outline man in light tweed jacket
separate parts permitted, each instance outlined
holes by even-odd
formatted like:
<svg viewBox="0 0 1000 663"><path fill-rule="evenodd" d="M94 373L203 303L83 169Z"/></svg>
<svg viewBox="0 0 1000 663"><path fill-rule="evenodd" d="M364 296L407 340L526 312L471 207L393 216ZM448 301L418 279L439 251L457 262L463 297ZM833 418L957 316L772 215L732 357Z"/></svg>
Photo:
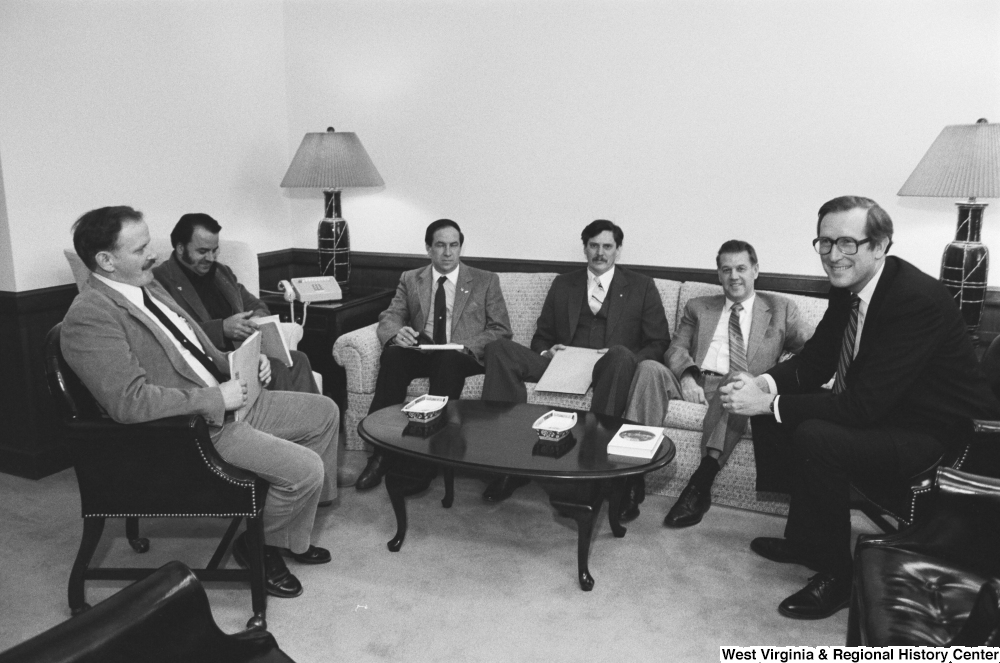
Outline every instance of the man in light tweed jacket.
<svg viewBox="0 0 1000 663"><path fill-rule="evenodd" d="M460 398L466 377L483 373L484 347L494 340L513 337L508 314L497 274L467 266L459 260L465 237L457 223L449 219L439 219L428 226L425 235L426 249L432 264L402 274L394 297L388 309L380 314L377 335L383 348L374 396L369 413L404 401L409 383L416 377L429 377L429 394ZM377 448L356 483L357 490L366 490L378 485L387 468L384 454ZM421 351L413 346L446 343L464 346L459 350Z"/></svg>

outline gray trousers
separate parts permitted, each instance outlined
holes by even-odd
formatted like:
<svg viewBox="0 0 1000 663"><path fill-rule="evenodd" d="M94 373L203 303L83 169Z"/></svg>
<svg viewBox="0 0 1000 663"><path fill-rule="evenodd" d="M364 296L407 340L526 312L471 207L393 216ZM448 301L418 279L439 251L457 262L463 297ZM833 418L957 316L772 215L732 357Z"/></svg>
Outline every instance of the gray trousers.
<svg viewBox="0 0 1000 663"><path fill-rule="evenodd" d="M309 549L318 502L336 497L336 480L339 424L339 411L332 399L314 394L262 390L255 404L242 422L227 422L212 441L222 458L236 466L254 473L270 482L263 518L265 544L289 549L300 554Z"/></svg>
<svg viewBox="0 0 1000 663"><path fill-rule="evenodd" d="M628 406L623 417L642 425L664 426L670 400L683 399L680 383L671 370L658 362L647 360L640 363L635 373L630 390ZM704 419L701 446L703 457L708 449L714 449L720 453L718 460L720 467L724 466L746 429L748 417L730 414L723 409L718 388L728 382L728 377L701 374L698 379L699 385L704 389L709 408Z"/></svg>
<svg viewBox="0 0 1000 663"><path fill-rule="evenodd" d="M312 373L312 368L308 357L300 351L292 350L290 354L294 365L290 369L281 360L269 358L271 369L272 379L267 388L272 391L290 391L304 393L318 394L319 390Z"/></svg>

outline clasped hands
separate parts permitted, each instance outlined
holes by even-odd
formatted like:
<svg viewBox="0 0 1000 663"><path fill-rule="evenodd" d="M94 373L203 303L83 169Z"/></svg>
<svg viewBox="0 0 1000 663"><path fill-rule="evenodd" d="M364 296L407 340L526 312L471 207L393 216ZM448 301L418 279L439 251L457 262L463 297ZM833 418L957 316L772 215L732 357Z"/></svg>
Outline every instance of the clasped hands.
<svg viewBox="0 0 1000 663"><path fill-rule="evenodd" d="M770 413L770 406L775 397L769 391L767 381L760 377L755 377L743 371L726 384L719 388L720 399L725 410L732 413L747 416L753 416Z"/></svg>
<svg viewBox="0 0 1000 663"><path fill-rule="evenodd" d="M248 390L247 383L243 380L232 379L220 384L220 387L224 401L225 410L230 411L238 409L246 403ZM270 362L266 355L262 354L259 357L259 372L258 377L261 384L265 386L271 381L271 371Z"/></svg>

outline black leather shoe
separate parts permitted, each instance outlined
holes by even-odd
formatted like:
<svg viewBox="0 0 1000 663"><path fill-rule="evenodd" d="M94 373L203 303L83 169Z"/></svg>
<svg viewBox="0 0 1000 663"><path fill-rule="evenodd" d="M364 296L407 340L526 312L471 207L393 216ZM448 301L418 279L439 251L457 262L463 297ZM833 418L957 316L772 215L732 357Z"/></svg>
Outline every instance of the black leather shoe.
<svg viewBox="0 0 1000 663"><path fill-rule="evenodd" d="M626 488L619 507L619 514L618 519L620 523L626 523L635 520L640 514L639 504L644 501L645 491L644 476L627 478Z"/></svg>
<svg viewBox="0 0 1000 663"><path fill-rule="evenodd" d="M780 563L800 564L816 571L815 562L799 551L786 538L758 537L751 541L750 547L753 552L769 560Z"/></svg>
<svg viewBox="0 0 1000 663"><path fill-rule="evenodd" d="M296 553L286 548L280 548L281 554L303 564L324 564L331 561L331 555L328 550L317 546L310 545L307 551L303 553Z"/></svg>
<svg viewBox="0 0 1000 663"><path fill-rule="evenodd" d="M356 490L363 491L376 487L381 482L382 478L386 472L388 463L385 454L377 449L369 459L366 466L357 479L355 486Z"/></svg>
<svg viewBox="0 0 1000 663"><path fill-rule="evenodd" d="M277 547L264 545L263 550L263 557L265 577L265 589L269 595L281 598L291 598L299 596L303 590L301 584L295 576L290 573ZM233 558L242 568L249 569L249 551L245 532L235 539L232 548Z"/></svg>
<svg viewBox="0 0 1000 663"><path fill-rule="evenodd" d="M529 483L528 479L506 475L501 475L487 486L483 494L483 499L488 502L493 503L498 503L509 498L516 489Z"/></svg>
<svg viewBox="0 0 1000 663"><path fill-rule="evenodd" d="M663 522L664 526L674 528L680 528L692 526L700 522L711 505L711 495L710 490L705 490L692 484L688 484L666 516Z"/></svg>
<svg viewBox="0 0 1000 663"><path fill-rule="evenodd" d="M796 619L822 619L832 615L848 605L851 593L851 580L850 576L840 578L826 573L818 573L811 577L806 587L785 599L779 606L779 612L784 616Z"/></svg>

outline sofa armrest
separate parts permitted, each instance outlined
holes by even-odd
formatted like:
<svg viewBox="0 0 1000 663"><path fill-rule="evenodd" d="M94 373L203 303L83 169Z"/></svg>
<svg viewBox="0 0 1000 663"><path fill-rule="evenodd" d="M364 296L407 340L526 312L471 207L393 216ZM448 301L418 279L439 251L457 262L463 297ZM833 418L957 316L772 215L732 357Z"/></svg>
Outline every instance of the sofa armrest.
<svg viewBox="0 0 1000 663"><path fill-rule="evenodd" d="M378 341L376 332L377 322L342 335L335 342L333 348L333 356L336 362L346 370L348 392L370 394L374 394L379 365L379 361L382 349Z"/></svg>
<svg viewBox="0 0 1000 663"><path fill-rule="evenodd" d="M885 536L860 537L857 550L872 547L893 547L947 560L967 567L987 576L1000 576L1000 556L996 555L995 532L1000 531L1000 479L985 477L939 466L930 496L927 513L913 526Z"/></svg>

